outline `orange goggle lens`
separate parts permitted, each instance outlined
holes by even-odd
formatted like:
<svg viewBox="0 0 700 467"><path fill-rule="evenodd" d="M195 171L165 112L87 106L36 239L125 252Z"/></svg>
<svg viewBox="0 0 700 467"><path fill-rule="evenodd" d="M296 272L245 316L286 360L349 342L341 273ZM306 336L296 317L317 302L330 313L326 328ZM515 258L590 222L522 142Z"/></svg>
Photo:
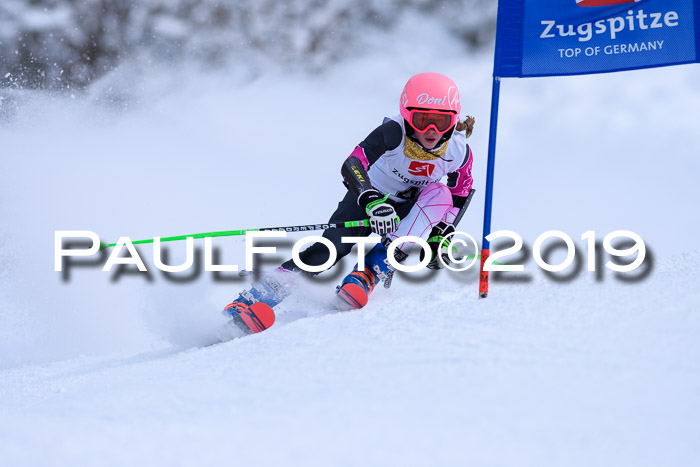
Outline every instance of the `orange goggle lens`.
<svg viewBox="0 0 700 467"><path fill-rule="evenodd" d="M453 125L453 121L455 114L451 113L435 111L411 110L411 124L417 131L422 133L427 131L432 125L438 133L444 133L450 129Z"/></svg>

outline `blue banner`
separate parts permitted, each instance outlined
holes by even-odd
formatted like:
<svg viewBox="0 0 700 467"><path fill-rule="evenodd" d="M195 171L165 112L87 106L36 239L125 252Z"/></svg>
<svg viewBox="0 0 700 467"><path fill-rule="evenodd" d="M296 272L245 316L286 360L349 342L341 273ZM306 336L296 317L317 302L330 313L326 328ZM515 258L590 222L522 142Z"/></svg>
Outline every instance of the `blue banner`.
<svg viewBox="0 0 700 467"><path fill-rule="evenodd" d="M530 77L600 73L699 62L698 49L700 45L700 0L499 0L494 76L503 77Z"/></svg>

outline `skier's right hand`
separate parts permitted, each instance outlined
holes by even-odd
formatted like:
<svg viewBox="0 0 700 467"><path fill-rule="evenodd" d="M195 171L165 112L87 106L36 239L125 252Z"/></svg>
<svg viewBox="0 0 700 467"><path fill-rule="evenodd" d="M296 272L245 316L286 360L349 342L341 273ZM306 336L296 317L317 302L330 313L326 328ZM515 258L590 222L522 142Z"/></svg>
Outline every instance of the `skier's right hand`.
<svg viewBox="0 0 700 467"><path fill-rule="evenodd" d="M369 218L370 226L373 232L382 235L397 231L400 220L393 206L386 201L390 195L383 196L378 190L370 189L361 193L358 199L358 204L364 207Z"/></svg>

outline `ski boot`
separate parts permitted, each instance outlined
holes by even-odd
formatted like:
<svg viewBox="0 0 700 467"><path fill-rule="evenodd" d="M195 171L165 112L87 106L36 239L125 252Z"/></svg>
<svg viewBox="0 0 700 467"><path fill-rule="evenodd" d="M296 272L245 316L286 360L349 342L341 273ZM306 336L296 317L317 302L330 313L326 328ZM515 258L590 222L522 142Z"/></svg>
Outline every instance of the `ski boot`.
<svg viewBox="0 0 700 467"><path fill-rule="evenodd" d="M367 304L369 296L380 281L383 281L390 277L392 271L388 265L386 248L382 243L378 243L365 257L365 266L364 270L358 270L358 265L356 265L352 272L344 278L342 284L336 288L336 292L343 302L351 309L358 309L363 307Z"/></svg>
<svg viewBox="0 0 700 467"><path fill-rule="evenodd" d="M224 315L232 319L233 323L246 335L260 332L270 327L274 324L275 318L274 312L270 306L262 302L258 302L249 304L245 301L237 299L225 307L223 311Z"/></svg>
<svg viewBox="0 0 700 467"><path fill-rule="evenodd" d="M291 281L281 282L275 277L276 273L288 275L293 273L280 268L276 272L263 274L260 280L253 283L250 289L240 293L238 298L226 306L222 312L227 318L232 318L234 324L246 334L261 332L274 324L275 318L273 307L277 306L290 292Z"/></svg>

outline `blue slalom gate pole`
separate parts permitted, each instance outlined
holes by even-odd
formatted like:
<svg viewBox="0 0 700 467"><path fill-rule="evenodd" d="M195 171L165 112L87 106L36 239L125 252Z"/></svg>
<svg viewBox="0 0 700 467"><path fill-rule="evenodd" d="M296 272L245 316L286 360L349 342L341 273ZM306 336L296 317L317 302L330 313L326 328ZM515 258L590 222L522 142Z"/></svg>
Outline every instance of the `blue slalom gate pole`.
<svg viewBox="0 0 700 467"><path fill-rule="evenodd" d="M485 238L491 233L491 226L493 195L493 190L495 163L496 138L497 132L498 110L500 91L500 84L501 78L494 75L492 89L492 97L489 136L486 186L485 195L485 203L483 227L483 233L480 268L479 293L479 298L486 298L488 293L488 287L489 275L488 271L484 271L484 265L490 254L490 242Z"/></svg>

